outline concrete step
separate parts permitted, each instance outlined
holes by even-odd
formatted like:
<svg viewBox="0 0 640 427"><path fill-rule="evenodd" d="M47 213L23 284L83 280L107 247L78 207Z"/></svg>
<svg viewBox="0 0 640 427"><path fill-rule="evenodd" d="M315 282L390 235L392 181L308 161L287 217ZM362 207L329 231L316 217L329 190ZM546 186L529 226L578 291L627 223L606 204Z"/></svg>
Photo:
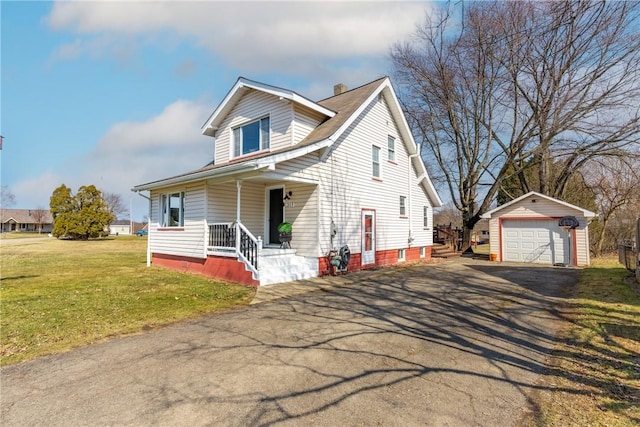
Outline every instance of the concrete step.
<svg viewBox="0 0 640 427"><path fill-rule="evenodd" d="M295 255L295 250L285 250L288 252L282 253L270 253L266 256L262 256L260 260L260 284L264 285L291 281L305 279L318 276L317 263L317 259L304 257Z"/></svg>

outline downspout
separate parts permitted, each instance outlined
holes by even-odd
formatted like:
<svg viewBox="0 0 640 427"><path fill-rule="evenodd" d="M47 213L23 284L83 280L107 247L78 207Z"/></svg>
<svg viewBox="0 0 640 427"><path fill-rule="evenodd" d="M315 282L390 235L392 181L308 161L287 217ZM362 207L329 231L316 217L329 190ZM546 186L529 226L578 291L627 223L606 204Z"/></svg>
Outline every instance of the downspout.
<svg viewBox="0 0 640 427"><path fill-rule="evenodd" d="M412 187L411 178L412 158L417 157L418 153L414 154L408 155L408 173L407 175L408 179L408 183L409 195L408 193L409 227L408 246L410 249L414 240L413 235L413 228L412 223L413 219L412 210Z"/></svg>
<svg viewBox="0 0 640 427"><path fill-rule="evenodd" d="M151 198L146 196L142 194L138 191L136 191L136 194L148 200L148 221L147 228L149 231L151 219L151 211L152 207L151 205L152 201ZM151 233L148 233L147 238L147 267L151 266L151 254L150 249L151 237Z"/></svg>
<svg viewBox="0 0 640 427"><path fill-rule="evenodd" d="M236 237L236 251L239 251L240 245L240 228L239 224L241 223L241 194L242 180L238 179L236 180L237 190L237 206L235 231Z"/></svg>

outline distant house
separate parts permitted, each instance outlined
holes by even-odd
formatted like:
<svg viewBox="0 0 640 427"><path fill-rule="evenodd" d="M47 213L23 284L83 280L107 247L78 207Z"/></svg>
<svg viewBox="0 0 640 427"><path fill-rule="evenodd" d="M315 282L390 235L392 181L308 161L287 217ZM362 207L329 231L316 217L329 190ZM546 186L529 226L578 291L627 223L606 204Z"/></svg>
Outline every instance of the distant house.
<svg viewBox="0 0 640 427"><path fill-rule="evenodd" d="M480 243L480 244L489 242L489 237L490 233L489 228L489 219L480 219L474 227L472 235L472 241L476 243L476 244Z"/></svg>
<svg viewBox="0 0 640 427"><path fill-rule="evenodd" d="M0 219L2 232L35 232L50 233L53 228L53 218L49 210L39 209L0 209Z"/></svg>
<svg viewBox="0 0 640 427"><path fill-rule="evenodd" d="M128 235L132 234L131 229L131 220L115 220L110 224L109 229L109 235Z"/></svg>
<svg viewBox="0 0 640 427"><path fill-rule="evenodd" d="M328 253L347 245L350 250L349 271L382 265L430 259L432 247L433 208L442 204L429 177L389 78L382 78L351 90L340 84L334 86L334 96L314 102L290 90L240 78L204 125L202 133L215 138L213 162L201 169L136 186L133 191L149 191L150 206L148 260L157 265L197 272L253 285L263 285L329 274L335 261ZM278 227L286 222L292 226L292 231L283 233Z"/></svg>

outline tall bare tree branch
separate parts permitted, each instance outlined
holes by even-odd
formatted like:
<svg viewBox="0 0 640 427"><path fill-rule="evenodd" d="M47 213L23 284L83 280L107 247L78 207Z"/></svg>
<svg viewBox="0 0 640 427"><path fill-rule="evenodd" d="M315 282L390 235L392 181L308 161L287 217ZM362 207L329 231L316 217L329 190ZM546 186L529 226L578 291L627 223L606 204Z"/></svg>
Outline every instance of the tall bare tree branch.
<svg viewBox="0 0 640 427"><path fill-rule="evenodd" d="M403 106L423 148L423 157L437 183L447 188L454 204L462 213L464 230L463 247L468 247L472 230L480 215L488 210L507 178L517 177L521 192L536 190L554 197L563 198L573 174L592 158L621 155L640 144L640 31L640 2L509 2L473 3L460 9L460 4L450 4L428 17L419 25L414 39L393 46L391 56ZM527 168L535 168L537 174L525 173Z"/></svg>

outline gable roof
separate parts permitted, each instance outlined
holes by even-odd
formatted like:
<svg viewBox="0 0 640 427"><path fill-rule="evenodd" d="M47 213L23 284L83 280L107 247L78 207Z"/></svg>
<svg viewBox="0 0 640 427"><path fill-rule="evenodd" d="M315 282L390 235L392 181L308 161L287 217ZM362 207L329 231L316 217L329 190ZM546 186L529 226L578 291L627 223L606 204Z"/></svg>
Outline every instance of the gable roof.
<svg viewBox="0 0 640 427"><path fill-rule="evenodd" d="M394 119L398 124L399 132L416 169L419 180L435 207L442 206L442 202L436 191L417 150L417 146L388 77L383 77L361 86L317 102L313 102L291 91L245 79L241 77L213 113L202 128L202 133L211 136L215 135L219 125L248 89L258 90L291 100L325 115L327 119L315 128L299 143L285 148L242 158L219 164L211 163L198 170L132 187L132 191L142 191L209 178L254 171L273 167L277 163L289 160L332 146L377 96L384 96Z"/></svg>
<svg viewBox="0 0 640 427"><path fill-rule="evenodd" d="M533 191L531 191L496 208L481 215L481 218L490 218L497 212L521 201L525 199L533 196L545 199L552 202L562 205L573 210L579 211L583 214L585 218L590 218L595 217L595 213L586 209L582 208L558 199Z"/></svg>
<svg viewBox="0 0 640 427"><path fill-rule="evenodd" d="M5 223L11 220L19 224L39 224L35 217L34 213L37 209L0 209L0 222ZM53 218L49 210L45 210L45 213L42 219L42 224L53 224Z"/></svg>
<svg viewBox="0 0 640 427"><path fill-rule="evenodd" d="M377 80L318 102L319 104L328 108L337 113L334 117L322 123L313 130L300 144L307 144L327 139L335 140L342 132L342 128L346 125L350 125L353 120L348 120L352 117L356 117L360 114L353 114L357 111L366 107L370 98L381 89L381 83L387 78L381 78Z"/></svg>
<svg viewBox="0 0 640 427"><path fill-rule="evenodd" d="M249 89L253 89L276 96L307 107L328 117L333 117L335 112L320 105L292 91L250 80L243 77L239 77L235 84L204 124L202 128L202 133L209 136L214 136L220 124L237 103Z"/></svg>

